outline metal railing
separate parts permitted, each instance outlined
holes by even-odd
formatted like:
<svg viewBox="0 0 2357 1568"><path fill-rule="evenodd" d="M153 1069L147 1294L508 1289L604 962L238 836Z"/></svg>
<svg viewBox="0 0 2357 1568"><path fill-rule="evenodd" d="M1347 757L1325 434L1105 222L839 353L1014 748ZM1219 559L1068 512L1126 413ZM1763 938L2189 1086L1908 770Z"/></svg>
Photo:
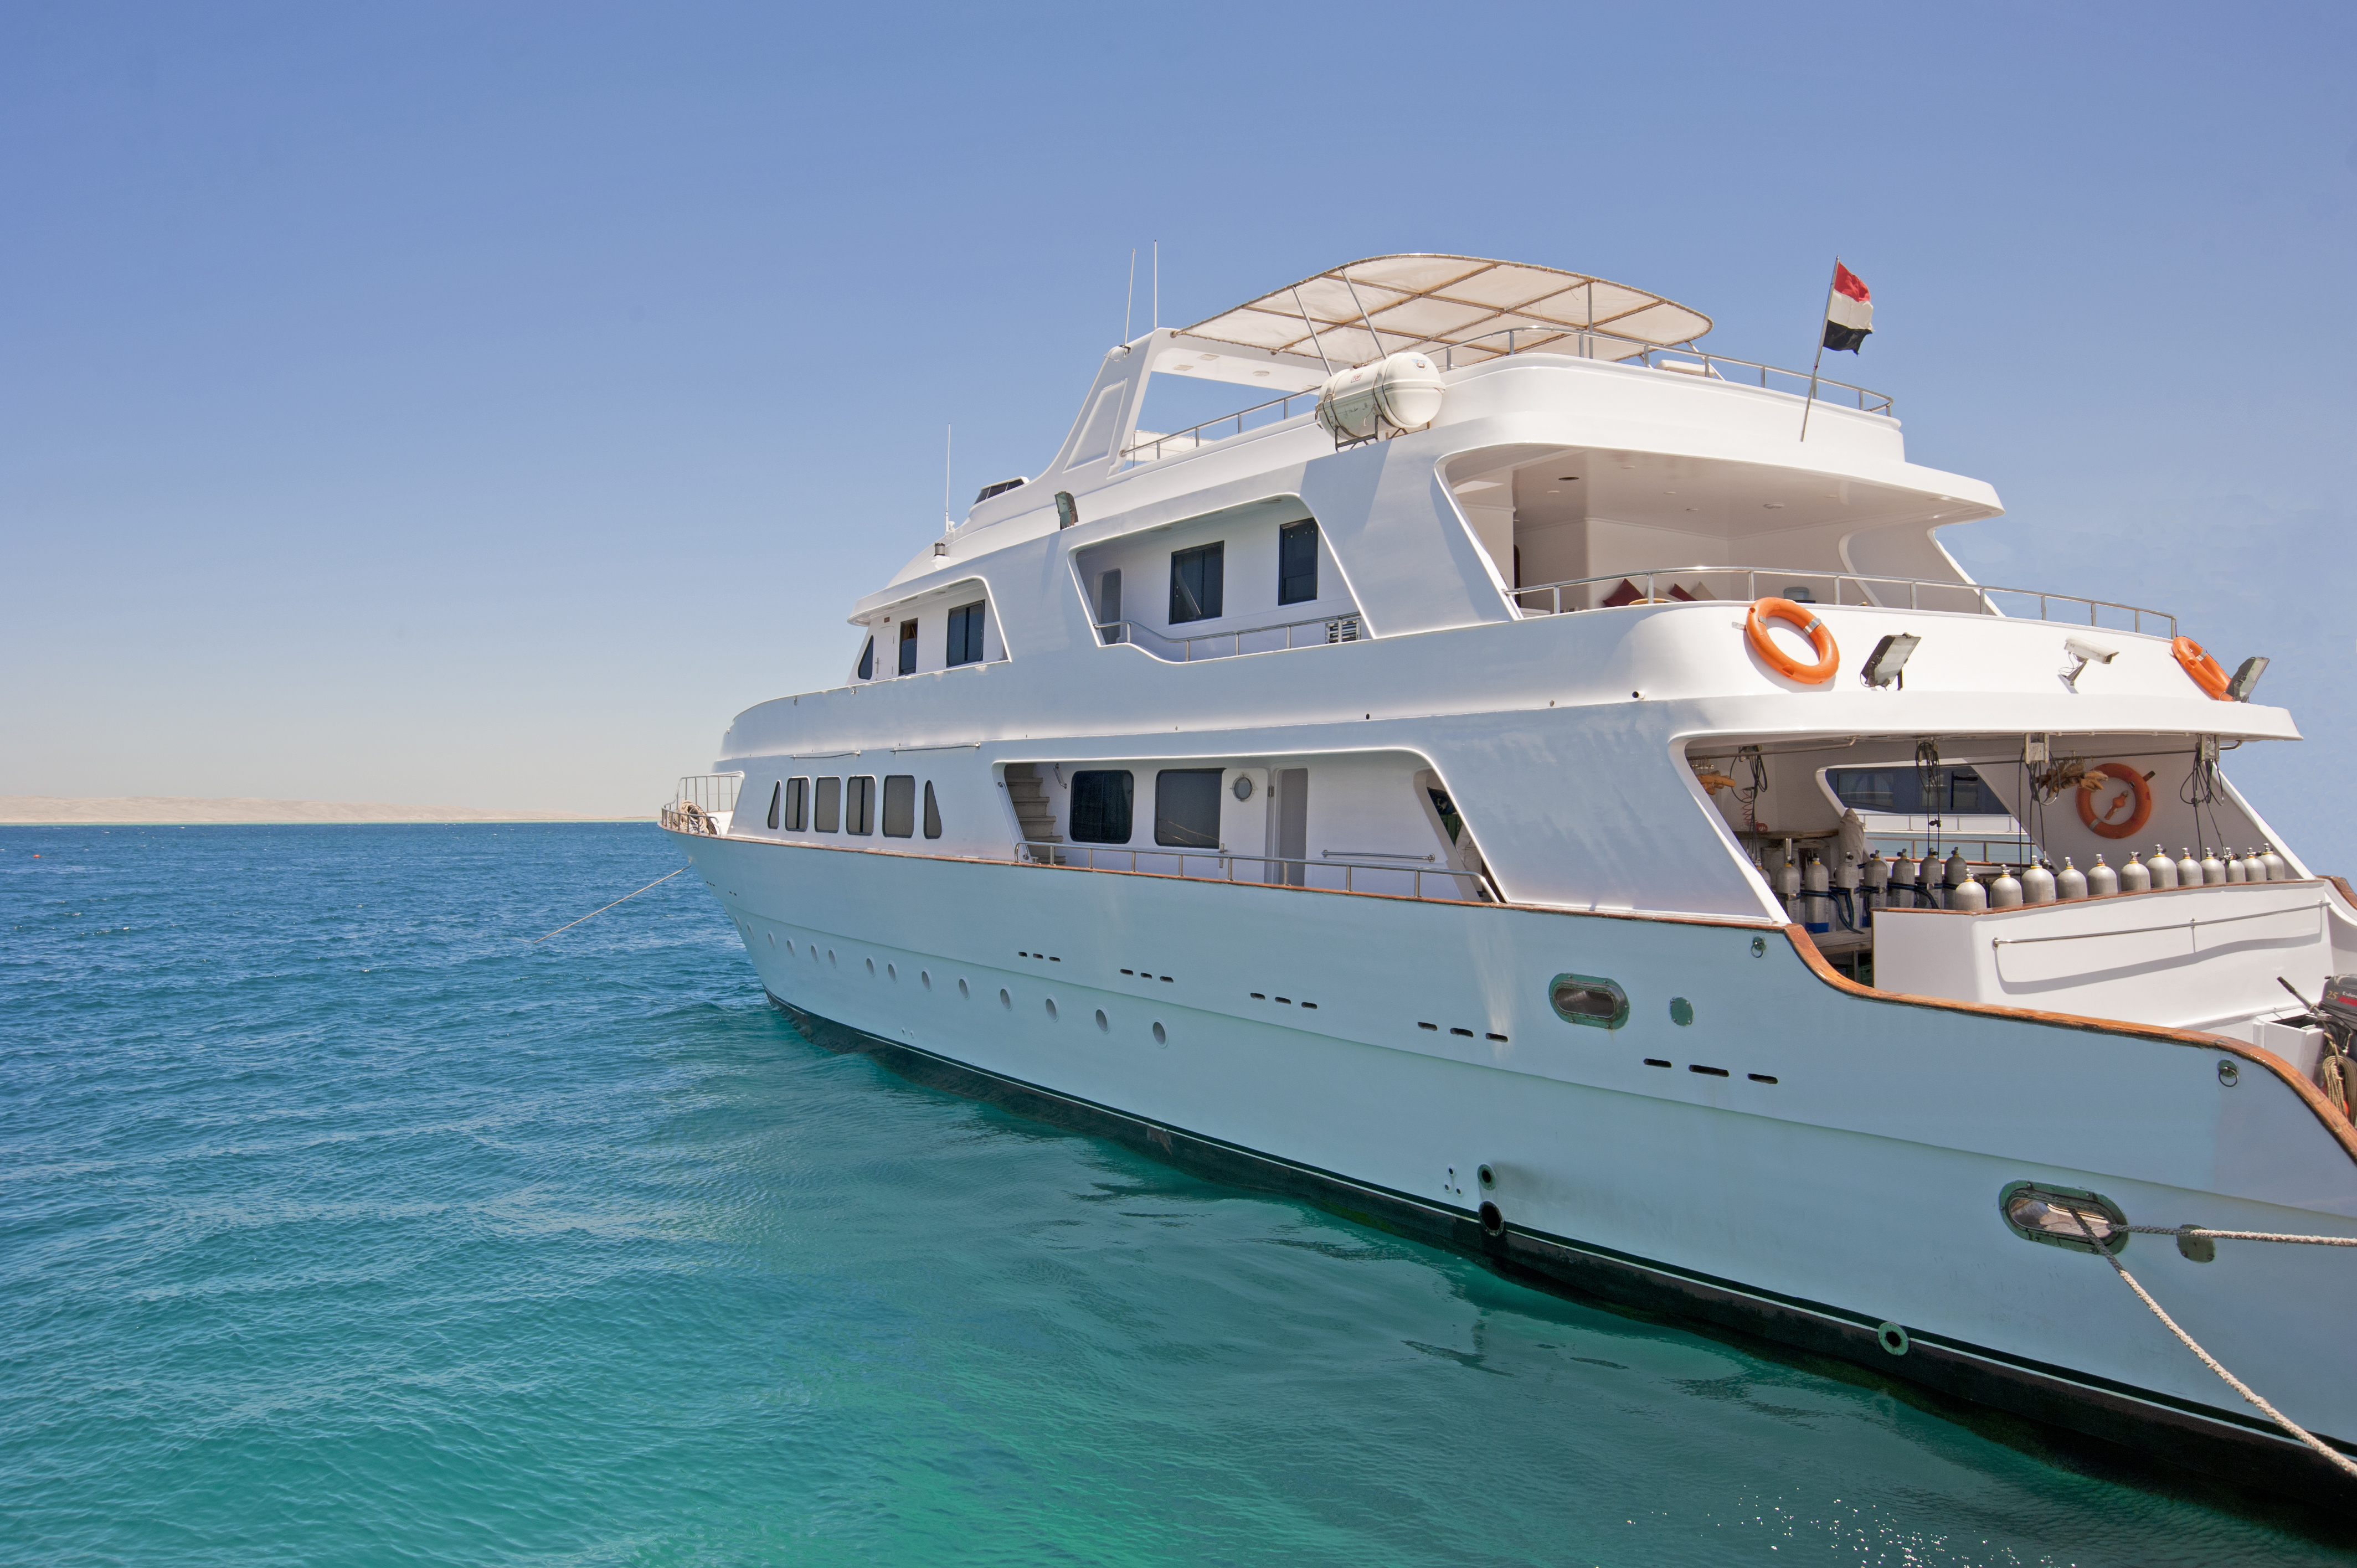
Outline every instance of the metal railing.
<svg viewBox="0 0 2357 1568"><path fill-rule="evenodd" d="M740 772L681 777L673 799L660 809L659 819L663 828L716 836L723 831L718 817L734 811L744 774Z"/></svg>
<svg viewBox="0 0 2357 1568"><path fill-rule="evenodd" d="M1814 386L1818 401L1848 402L1828 398L1829 390L1851 394L1858 409L1868 413L1890 415L1894 402L1889 394L1824 377L1704 350L1689 342L1665 346L1597 329L1533 324L1501 328L1443 347L1439 353L1444 370L1454 369L1454 352L1502 336L1507 341L1504 349L1487 348L1476 364L1521 352L1545 351L1567 338L1574 340L1571 349L1552 349L1576 357L1623 362L1633 359L1652 369L1687 373L1728 382L1737 381L1719 369L1724 365L1756 374L1758 386L1769 390L1770 375L1788 379L1797 387ZM1631 346L1631 352L1599 355L1594 351L1598 338ZM1683 364L1666 358L1657 362L1656 356L1688 355L1697 363Z"/></svg>
<svg viewBox="0 0 2357 1568"><path fill-rule="evenodd" d="M1356 614L1217 632L1175 637L1136 622L1123 620L1096 623L1102 645L1129 644L1167 661L1187 662L1310 646L1362 640L1367 636ZM1244 647L1246 638L1275 639L1265 646ZM1223 651L1212 646L1222 642L1230 644ZM1197 651L1197 644L1204 645L1210 651ZM1321 628L1314 633L1304 628Z"/></svg>
<svg viewBox="0 0 2357 1568"><path fill-rule="evenodd" d="M2099 611L2108 608L2131 617L2132 626L2122 629L2142 634L2142 618L2148 615L2168 630L2156 634L2174 638L2178 625L2174 615L2153 609L2052 592L1987 585L1842 573L1699 565L1612 573L1512 590L1511 597L1523 616L1552 615L1614 606L1565 601L1565 591L1626 583L1641 591L1622 605L1754 600L1766 594L1813 603L1975 613L2003 618L2078 621L2075 610L2066 618L2052 613L2057 606L2084 607L2087 626L2104 627ZM1993 596L2004 596L2021 608L2004 609ZM1832 599L1820 600L1816 590L1829 585ZM1906 589L1904 605L1885 590ZM2035 601L2036 616L2026 613L2029 601Z"/></svg>
<svg viewBox="0 0 2357 1568"><path fill-rule="evenodd" d="M1062 869L1141 873L1256 886L1293 886L1322 890L1470 902L1485 899L1481 878L1477 873L1398 863L1383 864L1324 857L1313 859L1234 853L1222 850L1118 846L1018 840L1016 857L1020 862ZM1356 886L1361 879L1373 882L1367 887Z"/></svg>
<svg viewBox="0 0 2357 1568"><path fill-rule="evenodd" d="M1121 451L1120 457L1125 461L1153 461L1164 456L1165 447L1186 442L1189 450L1206 445L1206 433L1232 424L1234 435L1243 433L1245 417L1273 408L1280 411L1266 423L1272 425L1290 417L1290 403L1306 399L1313 407L1320 395L1321 388L1314 388L1292 393L1175 432L1141 440ZM1211 440L1225 439L1225 435L1212 435ZM1141 453L1150 454L1143 458L1136 456Z"/></svg>

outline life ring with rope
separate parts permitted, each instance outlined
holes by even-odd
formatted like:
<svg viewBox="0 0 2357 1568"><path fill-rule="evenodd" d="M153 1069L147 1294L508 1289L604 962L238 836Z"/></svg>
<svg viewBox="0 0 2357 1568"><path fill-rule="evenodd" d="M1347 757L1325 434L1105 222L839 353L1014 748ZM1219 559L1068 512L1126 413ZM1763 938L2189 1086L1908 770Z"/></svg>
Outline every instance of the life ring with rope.
<svg viewBox="0 0 2357 1568"><path fill-rule="evenodd" d="M2171 646L2176 660L2198 686L2214 700L2226 700L2230 681L2216 660L2189 637L2180 635L2174 638Z"/></svg>
<svg viewBox="0 0 2357 1568"><path fill-rule="evenodd" d="M2089 769L2082 778L2082 786L2076 789L2078 812L2084 825L2099 836L2114 840L2126 838L2140 832L2152 816L2152 797L2146 777L2127 763L2112 762ZM2129 788L2125 800L2134 802L2129 818L2119 822L2109 820L2121 801L2110 801L2099 814L2093 800L2103 786L2087 787L2089 782L2100 779L2117 780Z"/></svg>
<svg viewBox="0 0 2357 1568"><path fill-rule="evenodd" d="M1811 684L1821 684L1831 680L1838 670L1840 658L1837 642L1821 620L1808 607L1783 597L1764 596L1754 601L1746 613L1745 628L1754 650L1773 670L1790 679ZM1800 629L1819 657L1814 664L1804 664L1781 649L1769 635L1767 621L1779 618Z"/></svg>

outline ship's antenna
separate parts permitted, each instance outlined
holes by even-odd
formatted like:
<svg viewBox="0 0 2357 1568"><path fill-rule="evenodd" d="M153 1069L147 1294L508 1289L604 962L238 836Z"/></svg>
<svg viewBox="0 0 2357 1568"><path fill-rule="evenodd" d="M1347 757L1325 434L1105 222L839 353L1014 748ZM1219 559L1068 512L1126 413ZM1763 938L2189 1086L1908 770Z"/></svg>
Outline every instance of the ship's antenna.
<svg viewBox="0 0 2357 1568"><path fill-rule="evenodd" d="M1125 344L1129 342L1134 304L1135 251L1133 246L1129 260L1128 281L1125 302L1125 323L1122 340Z"/></svg>
<svg viewBox="0 0 2357 1568"><path fill-rule="evenodd" d="M943 523L945 533L952 527L952 519L951 458L953 448L953 425L945 425L944 487Z"/></svg>
<svg viewBox="0 0 2357 1568"><path fill-rule="evenodd" d="M1152 296L1154 328L1158 331L1158 240L1153 242Z"/></svg>

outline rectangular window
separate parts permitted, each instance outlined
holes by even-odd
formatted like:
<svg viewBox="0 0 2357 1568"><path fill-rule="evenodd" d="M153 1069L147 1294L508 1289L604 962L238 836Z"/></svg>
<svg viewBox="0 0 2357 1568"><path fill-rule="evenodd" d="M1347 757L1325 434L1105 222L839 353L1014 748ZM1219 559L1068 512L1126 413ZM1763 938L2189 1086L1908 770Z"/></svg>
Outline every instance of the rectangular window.
<svg viewBox="0 0 2357 1568"><path fill-rule="evenodd" d="M822 778L817 780L814 831L824 833L839 832L842 795L842 779L838 778Z"/></svg>
<svg viewBox="0 0 2357 1568"><path fill-rule="evenodd" d="M1318 598L1318 530L1315 521L1305 521L1286 525L1280 529L1278 604L1285 605L1310 602Z"/></svg>
<svg viewBox="0 0 2357 1568"><path fill-rule="evenodd" d="M1223 612L1223 542L1176 552L1171 555L1171 575L1169 620L1172 625L1220 618Z"/></svg>
<svg viewBox="0 0 2357 1568"><path fill-rule="evenodd" d="M925 783L923 794L923 835L930 840L942 837L942 825L937 804L933 782L929 780Z"/></svg>
<svg viewBox="0 0 2357 1568"><path fill-rule="evenodd" d="M1071 789L1070 837L1076 842L1101 843L1127 843L1133 830L1134 777L1128 770L1092 770L1074 773Z"/></svg>
<svg viewBox="0 0 2357 1568"><path fill-rule="evenodd" d="M1122 573L1118 568L1103 572L1099 576L1097 600L1097 618L1101 629L1111 628L1122 619Z"/></svg>
<svg viewBox="0 0 2357 1568"><path fill-rule="evenodd" d="M1921 773L1912 765L1880 768L1845 768L1829 770L1826 779L1841 804L1865 811L1881 811L1912 815L1927 813L1998 814L2006 809L1992 789L1969 767L1933 768L1928 797Z"/></svg>
<svg viewBox="0 0 2357 1568"><path fill-rule="evenodd" d="M780 828L783 787L782 780L774 784L766 816L766 825L771 832Z"/></svg>
<svg viewBox="0 0 2357 1568"><path fill-rule="evenodd" d="M918 665L918 621L912 618L900 624L898 649L898 660L897 672L900 675L915 674Z"/></svg>
<svg viewBox="0 0 2357 1568"><path fill-rule="evenodd" d="M872 636L865 641L856 669L857 678L863 682L873 678L875 643Z"/></svg>
<svg viewBox="0 0 2357 1568"><path fill-rule="evenodd" d="M915 781L913 776L886 776L884 781L883 832L886 836L907 838L914 835Z"/></svg>
<svg viewBox="0 0 2357 1568"><path fill-rule="evenodd" d="M872 776L851 777L845 800L845 827L846 832L860 835L868 835L874 832L875 779Z"/></svg>
<svg viewBox="0 0 2357 1568"><path fill-rule="evenodd" d="M809 780L803 777L787 779L785 806L783 815L785 831L803 832L808 826L807 810Z"/></svg>
<svg viewBox="0 0 2357 1568"><path fill-rule="evenodd" d="M1168 846L1217 849L1220 843L1221 785L1224 770L1219 768L1164 769L1157 774L1155 829L1155 843Z"/></svg>
<svg viewBox="0 0 2357 1568"><path fill-rule="evenodd" d="M976 603L950 610L948 620L946 664L952 667L982 661L984 658L984 629L985 619L985 603Z"/></svg>

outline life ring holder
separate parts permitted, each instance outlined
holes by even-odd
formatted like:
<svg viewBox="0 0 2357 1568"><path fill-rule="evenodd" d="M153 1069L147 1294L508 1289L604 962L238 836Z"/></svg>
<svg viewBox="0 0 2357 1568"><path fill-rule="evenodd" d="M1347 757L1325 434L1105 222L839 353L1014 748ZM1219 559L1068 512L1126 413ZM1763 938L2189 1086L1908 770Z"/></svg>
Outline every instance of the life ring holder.
<svg viewBox="0 0 2357 1568"><path fill-rule="evenodd" d="M2135 805L2129 819L2115 824L2097 817L2093 802L2094 790L2076 789L2078 811L2083 824L2098 836L2115 840L2128 838L2143 831L2152 813L2152 796L2145 777L2130 765L2113 761L2088 770L2090 775L2101 775L2127 784Z"/></svg>
<svg viewBox="0 0 2357 1568"><path fill-rule="evenodd" d="M2191 680L2213 700L2226 700L2230 681L2216 660L2189 637L2179 635L2172 639L2171 649L2175 658Z"/></svg>
<svg viewBox="0 0 2357 1568"><path fill-rule="evenodd" d="M1829 629L1808 607L1783 597L1764 596L1754 601L1746 612L1745 629L1753 650L1770 667L1787 678L1808 684L1822 684L1833 679L1841 662L1838 645ZM1768 634L1767 621L1779 618L1802 630L1819 657L1813 665L1803 664L1782 650Z"/></svg>

